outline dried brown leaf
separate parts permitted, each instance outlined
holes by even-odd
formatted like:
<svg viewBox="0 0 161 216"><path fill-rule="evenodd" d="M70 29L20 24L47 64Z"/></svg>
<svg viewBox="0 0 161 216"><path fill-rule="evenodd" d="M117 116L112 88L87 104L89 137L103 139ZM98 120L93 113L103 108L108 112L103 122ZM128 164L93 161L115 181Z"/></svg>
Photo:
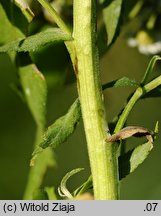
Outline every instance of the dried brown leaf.
<svg viewBox="0 0 161 216"><path fill-rule="evenodd" d="M146 137L149 142L153 143L153 138L154 132L147 129L147 128L135 126L130 126L126 127L121 130L118 133L114 134L110 137L109 137L107 141L110 142L115 142L117 141L126 139L133 136L138 137Z"/></svg>

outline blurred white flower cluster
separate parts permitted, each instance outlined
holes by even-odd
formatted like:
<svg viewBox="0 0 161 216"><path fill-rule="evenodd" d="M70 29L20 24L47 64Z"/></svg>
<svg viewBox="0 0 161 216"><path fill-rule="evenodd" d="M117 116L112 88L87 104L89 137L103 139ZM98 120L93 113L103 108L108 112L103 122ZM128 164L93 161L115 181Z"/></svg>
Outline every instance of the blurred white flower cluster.
<svg viewBox="0 0 161 216"><path fill-rule="evenodd" d="M161 27L160 29L161 23L161 0L154 0L156 1L150 0L138 0L133 6L129 14L129 19L131 20L135 20L137 24L137 27L133 33L128 36L128 45L131 47L138 47L139 52L144 54L147 55L152 55L156 54L161 53Z"/></svg>

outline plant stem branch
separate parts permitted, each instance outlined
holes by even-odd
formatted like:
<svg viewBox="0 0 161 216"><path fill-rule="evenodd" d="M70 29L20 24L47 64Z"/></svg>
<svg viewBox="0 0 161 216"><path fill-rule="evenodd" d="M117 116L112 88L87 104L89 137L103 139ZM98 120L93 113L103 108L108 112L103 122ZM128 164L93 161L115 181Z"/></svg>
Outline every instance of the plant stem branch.
<svg viewBox="0 0 161 216"><path fill-rule="evenodd" d="M53 19L60 29L71 36L72 33L68 27L65 23L61 18L60 16L47 0L37 0L51 15L53 18ZM73 42L74 41L66 41L65 44L70 55L72 61L73 67L75 63L75 48Z"/></svg>
<svg viewBox="0 0 161 216"><path fill-rule="evenodd" d="M116 147L113 143L108 143L105 141L108 135L107 132L107 125L106 125L104 108L102 98L102 94L100 78L99 64L99 60L98 53L96 45L96 17L95 0L74 0L74 31L73 35L76 52L75 71L77 75L78 81L78 91L81 104L81 107L84 125L87 142L92 175L95 199L98 200L108 200L112 199L114 200L118 199L118 186L119 188L118 179L118 168L116 152Z"/></svg>
<svg viewBox="0 0 161 216"><path fill-rule="evenodd" d="M55 22L58 26L63 31L71 35L71 32L67 26L61 18L60 16L56 11L47 0L37 0L51 15L53 18Z"/></svg>
<svg viewBox="0 0 161 216"><path fill-rule="evenodd" d="M136 103L142 96L156 88L160 85L161 85L161 76L160 76L156 78L144 86L142 87L137 88L135 92L132 96L131 98L125 107L119 119L115 128L114 133L116 133L120 131L123 127L127 119L130 112Z"/></svg>
<svg viewBox="0 0 161 216"><path fill-rule="evenodd" d="M146 83L148 79L151 72L152 72L155 65L158 60L161 60L161 57L157 55L156 55L152 57L149 63L145 73L141 82L141 84L143 87Z"/></svg>

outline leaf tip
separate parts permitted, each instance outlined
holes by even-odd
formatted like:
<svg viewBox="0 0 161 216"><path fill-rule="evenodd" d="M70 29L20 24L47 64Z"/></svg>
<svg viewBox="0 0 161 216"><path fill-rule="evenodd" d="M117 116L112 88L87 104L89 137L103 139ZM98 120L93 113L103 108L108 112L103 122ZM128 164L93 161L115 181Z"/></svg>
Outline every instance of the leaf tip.
<svg viewBox="0 0 161 216"><path fill-rule="evenodd" d="M157 121L155 127L154 131L157 135L159 131L159 121Z"/></svg>
<svg viewBox="0 0 161 216"><path fill-rule="evenodd" d="M32 157L32 159L30 161L30 167L34 167L35 166L35 162L36 156Z"/></svg>
<svg viewBox="0 0 161 216"><path fill-rule="evenodd" d="M68 199L72 199L74 198L72 193L68 190L67 186L66 186L68 179L77 173L85 169L83 168L77 168L67 173L63 178L61 182L59 187L58 188L59 195L63 197L67 197Z"/></svg>
<svg viewBox="0 0 161 216"><path fill-rule="evenodd" d="M157 121L155 125L154 132L154 141L156 139L157 135L159 132L159 121Z"/></svg>
<svg viewBox="0 0 161 216"><path fill-rule="evenodd" d="M30 161L30 165L32 168L35 164L35 161L39 153L40 154L43 150L41 147L37 147L32 154L32 157Z"/></svg>

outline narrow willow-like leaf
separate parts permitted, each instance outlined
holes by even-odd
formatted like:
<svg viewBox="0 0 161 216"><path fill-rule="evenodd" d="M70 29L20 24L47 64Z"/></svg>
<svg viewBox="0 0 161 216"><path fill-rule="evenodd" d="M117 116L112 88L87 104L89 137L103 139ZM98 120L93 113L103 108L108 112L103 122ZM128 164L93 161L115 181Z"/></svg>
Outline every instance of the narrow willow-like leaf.
<svg viewBox="0 0 161 216"><path fill-rule="evenodd" d="M24 52L28 52L32 51L33 52L47 45L49 45L57 42L71 40L72 38L67 34L61 31L61 30L57 28L53 28L36 34L28 37L24 39L13 41L5 45L0 47L0 52L7 52L11 51Z"/></svg>
<svg viewBox="0 0 161 216"><path fill-rule="evenodd" d="M147 142L129 151L125 154L120 156L119 159L119 178L120 180L125 177L129 174L135 171L138 166L143 163L146 158L147 158L153 147L153 144L151 142Z"/></svg>
<svg viewBox="0 0 161 216"><path fill-rule="evenodd" d="M109 46L112 42L117 31L117 29L120 17L122 5L122 0L108 0L107 3L107 8L106 6L103 10L103 17L107 33L108 37L108 44Z"/></svg>
<svg viewBox="0 0 161 216"><path fill-rule="evenodd" d="M19 70L20 81L22 81L21 85L26 96L26 100L29 107L38 125L37 128L36 141L35 145L40 142L41 137L43 130L45 122L45 118L46 88L46 84L44 79L43 81L43 77L30 60L28 65L24 62L16 68ZM10 1L2 0L0 3L0 22L1 20L0 29L0 44L6 44L12 41L24 38L27 32L28 28L28 22L25 16L21 12L18 7L14 5L14 1ZM46 171L49 166L54 166L56 163L53 156L51 149L47 149L41 153L36 159L36 163L34 167L31 167L29 174L27 183L23 199L33 200L34 196L34 191L38 190L41 186L43 179L44 175ZM15 59L15 52L9 53L9 55L14 63ZM23 126L25 131L25 125L21 125ZM40 91L40 96L39 93L39 89Z"/></svg>
<svg viewBox="0 0 161 216"><path fill-rule="evenodd" d="M87 192L87 190L91 189L93 187L92 182L92 176L88 176L90 177L87 179L88 180L84 182L80 187L75 190L73 194L75 195L73 196L78 196L86 192Z"/></svg>
<svg viewBox="0 0 161 216"><path fill-rule="evenodd" d="M119 166L119 180L120 180L125 177L129 174L135 171L138 166L141 165L148 156L153 148L153 144L151 139L147 142L136 147L124 154L120 156L119 156L118 160ZM87 186L87 189L91 188L93 184L92 181L92 176L89 176L88 180L81 186L76 190L75 190L74 194L81 194L81 192L84 192ZM156 139L156 134L158 134L158 122L157 120L155 127L153 134L154 134L153 138Z"/></svg>
<svg viewBox="0 0 161 216"><path fill-rule="evenodd" d="M150 153L153 147L153 145L151 142L147 142L147 143L142 144L124 154L124 155L119 156L118 160L119 166L119 180L121 180L128 175L136 170L137 167L143 163ZM87 182L87 187L89 184L90 188L91 188L93 184L92 181L92 177L90 176ZM74 192L79 194L81 187L79 190L78 190ZM85 184L86 186L86 183ZM82 188L83 190L83 187Z"/></svg>
<svg viewBox="0 0 161 216"><path fill-rule="evenodd" d="M73 199L73 196L72 195L67 188L67 182L69 179L71 177L77 173L83 170L83 168L78 168L76 169L75 169L67 173L63 178L59 187L59 192L61 196L66 197L70 199Z"/></svg>
<svg viewBox="0 0 161 216"><path fill-rule="evenodd" d="M123 77L123 78L109 82L109 83L103 85L102 88L104 90L108 88L115 87L137 87L140 85L134 80L130 79L126 77Z"/></svg>
<svg viewBox="0 0 161 216"><path fill-rule="evenodd" d="M153 148L153 140L151 139L147 142L138 146L124 154L120 156L118 160L119 160L119 178L120 180L125 177L129 174L135 171L138 166L144 162L144 161L148 156ZM157 120L155 127L153 134L154 134L153 137L154 141L156 138L156 134L158 134L158 122Z"/></svg>
<svg viewBox="0 0 161 216"><path fill-rule="evenodd" d="M161 57L157 55L153 56L149 63L143 78L141 82L142 85L145 85L150 74L152 72L155 65L158 60L161 60Z"/></svg>
<svg viewBox="0 0 161 216"><path fill-rule="evenodd" d="M22 63L19 67L19 74L21 83L26 100L29 108L37 125L37 132L35 146L36 146L42 141L41 137L44 130L46 118L45 119L46 109L46 105L47 89L46 82L43 76L39 70L38 70L34 64L31 63L23 65ZM47 149L44 151L40 153L36 159L35 157L33 162L32 160L32 166L30 169L26 190L24 195L24 199L33 199L34 194L32 193L38 189L39 189L42 183L44 175L46 172L48 167L55 166L55 162L53 153L51 149ZM22 60L24 56L19 56L19 59L23 62ZM25 59L29 60L25 53Z"/></svg>
<svg viewBox="0 0 161 216"><path fill-rule="evenodd" d="M21 83L27 102L27 103L36 122L39 127L43 128L45 123L46 106L47 88L45 80L42 74L36 67L35 65L31 64L23 66L21 66L19 68L19 74Z"/></svg>
<svg viewBox="0 0 161 216"><path fill-rule="evenodd" d="M50 146L50 147L54 148L58 146L60 144L66 141L69 136L73 133L76 126L79 121L81 116L81 112L79 99L77 99L72 105L69 110L68 113L57 120L49 127L44 135L42 143L41 142L40 147L44 149Z"/></svg>

